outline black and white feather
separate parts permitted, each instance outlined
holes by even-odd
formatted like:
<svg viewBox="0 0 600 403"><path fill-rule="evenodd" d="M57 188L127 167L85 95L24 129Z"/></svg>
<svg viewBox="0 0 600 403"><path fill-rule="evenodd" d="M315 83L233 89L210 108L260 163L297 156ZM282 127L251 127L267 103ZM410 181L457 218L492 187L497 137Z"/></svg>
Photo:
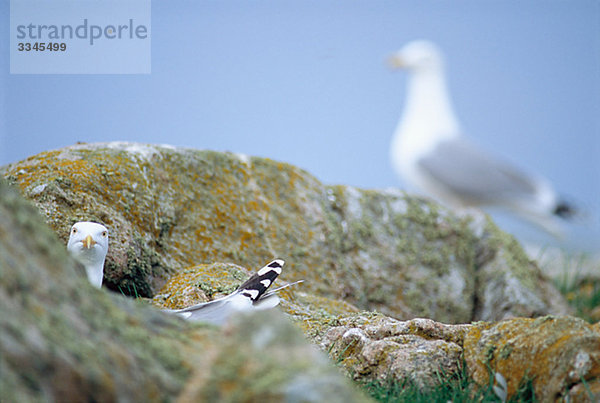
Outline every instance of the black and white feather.
<svg viewBox="0 0 600 403"><path fill-rule="evenodd" d="M254 274L247 280L234 292L224 297L212 301L191 306L186 308L175 310L163 310L166 312L179 315L188 320L195 321L202 321L220 325L224 323L233 313L253 310L258 309L268 309L277 306L280 302L277 292L283 289L301 282L302 280L283 286L267 292L268 289L282 272L284 261L280 259L275 259L262 268Z"/></svg>

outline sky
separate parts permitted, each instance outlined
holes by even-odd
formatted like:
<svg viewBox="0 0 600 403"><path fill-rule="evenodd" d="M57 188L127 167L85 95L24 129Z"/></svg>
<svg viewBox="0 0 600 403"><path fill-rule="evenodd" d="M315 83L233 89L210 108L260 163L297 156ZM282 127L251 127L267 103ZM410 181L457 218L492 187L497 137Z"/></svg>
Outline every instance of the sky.
<svg viewBox="0 0 600 403"><path fill-rule="evenodd" d="M404 101L406 74L386 68L385 58L410 40L422 38L436 42L445 54L450 93L465 134L477 144L528 171L545 175L557 189L591 213L585 223L570 229L570 243L600 250L600 4L597 0L549 1L366 1L288 1L168 0L152 1L151 44L151 74L130 75L23 75L9 74L9 1L0 0L0 33L5 40L0 43L1 88L0 107L0 165L17 161L45 150L63 147L77 142L126 141L167 144L263 156L297 165L327 184L344 184L367 188L405 187L389 164L388 149ZM524 236L550 240L543 234L503 216L507 227Z"/></svg>

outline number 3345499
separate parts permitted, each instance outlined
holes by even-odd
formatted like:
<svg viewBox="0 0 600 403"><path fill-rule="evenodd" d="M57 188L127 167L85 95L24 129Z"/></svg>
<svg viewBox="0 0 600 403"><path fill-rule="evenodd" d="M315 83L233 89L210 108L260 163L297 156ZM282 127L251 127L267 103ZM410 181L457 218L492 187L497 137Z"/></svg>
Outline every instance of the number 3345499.
<svg viewBox="0 0 600 403"><path fill-rule="evenodd" d="M67 47L66 43L51 43L53 42L47 43L30 43L26 42L24 43L18 43L17 48L18 51L66 51Z"/></svg>

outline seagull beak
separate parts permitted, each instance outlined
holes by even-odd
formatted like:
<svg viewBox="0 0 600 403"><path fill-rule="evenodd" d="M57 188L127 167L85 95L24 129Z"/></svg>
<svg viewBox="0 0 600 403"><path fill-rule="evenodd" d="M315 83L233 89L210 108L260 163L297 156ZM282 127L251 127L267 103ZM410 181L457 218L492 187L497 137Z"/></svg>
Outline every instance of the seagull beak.
<svg viewBox="0 0 600 403"><path fill-rule="evenodd" d="M408 67L404 60L400 55L396 53L388 57L387 62L388 66L392 69L398 69L404 68Z"/></svg>
<svg viewBox="0 0 600 403"><path fill-rule="evenodd" d="M92 246L96 244L96 243L91 236L92 235L89 235L85 237L83 241L82 241L84 246L86 249L90 249Z"/></svg>

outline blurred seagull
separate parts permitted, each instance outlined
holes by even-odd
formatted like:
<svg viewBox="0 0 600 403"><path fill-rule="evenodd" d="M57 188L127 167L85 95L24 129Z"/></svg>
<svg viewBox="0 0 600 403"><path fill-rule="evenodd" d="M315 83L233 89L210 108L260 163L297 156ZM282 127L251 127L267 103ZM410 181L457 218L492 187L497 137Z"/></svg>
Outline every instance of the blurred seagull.
<svg viewBox="0 0 600 403"><path fill-rule="evenodd" d="M77 222L72 226L67 246L68 251L72 254L72 256L84 266L89 281L96 287L101 289L103 277L104 263L108 248L108 231L106 227L100 224L92 222Z"/></svg>
<svg viewBox="0 0 600 403"><path fill-rule="evenodd" d="M195 321L203 321L218 325L223 324L233 313L238 312L249 311L255 309L259 310L272 308L278 305L280 301L277 292L283 289L302 282L302 280L279 287L269 292L266 291L279 275L285 262L279 258L269 263L254 274L235 291L227 296L207 302L176 310L164 309L163 311L169 313L177 314L188 320Z"/></svg>
<svg viewBox="0 0 600 403"><path fill-rule="evenodd" d="M407 93L404 110L391 144L391 160L396 172L412 185L455 208L490 206L503 207L536 224L555 236L561 236L561 229L555 217L570 218L574 213L573 207L560 200L549 182L540 177L525 174L515 167L481 151L462 136L462 131L453 111L446 87L442 54L433 43L421 39L407 44L390 58L391 67L407 69L409 73Z"/></svg>

